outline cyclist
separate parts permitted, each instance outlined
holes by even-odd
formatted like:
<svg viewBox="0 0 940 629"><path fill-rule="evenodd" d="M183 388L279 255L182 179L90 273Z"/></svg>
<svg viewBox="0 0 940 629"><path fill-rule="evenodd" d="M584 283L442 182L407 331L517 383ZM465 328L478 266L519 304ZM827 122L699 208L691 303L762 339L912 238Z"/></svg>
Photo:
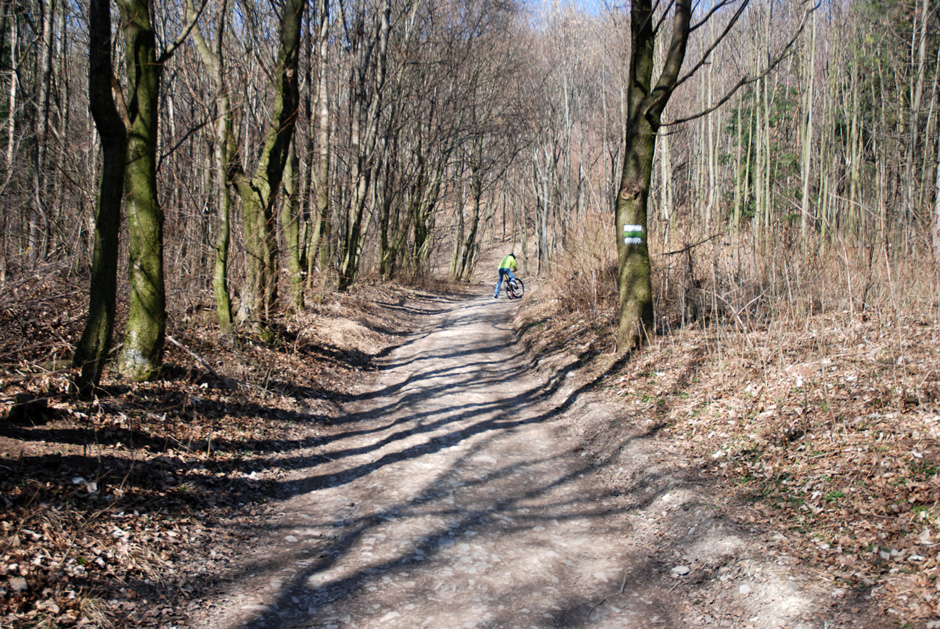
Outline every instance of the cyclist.
<svg viewBox="0 0 940 629"><path fill-rule="evenodd" d="M495 288L494 294L494 298L498 298L504 276L508 276L509 281L516 280L513 271L518 269L514 254L515 253L511 253L503 258L498 267L498 281Z"/></svg>

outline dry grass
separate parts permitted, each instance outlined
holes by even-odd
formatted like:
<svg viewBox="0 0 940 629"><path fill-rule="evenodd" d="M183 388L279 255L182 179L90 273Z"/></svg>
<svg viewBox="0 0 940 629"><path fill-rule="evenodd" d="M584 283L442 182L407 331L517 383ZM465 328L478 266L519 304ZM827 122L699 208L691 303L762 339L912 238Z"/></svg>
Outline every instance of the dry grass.
<svg viewBox="0 0 940 629"><path fill-rule="evenodd" d="M664 424L670 437L717 480L716 491L728 491L735 517L778 534L777 544L840 588L870 593L887 613L906 622L940 615L940 565L936 548L940 539L940 295L939 277L927 250L905 254L863 240L799 246L780 239L757 246L748 236L725 234L715 238L675 228L670 238L657 237L653 252L658 334L644 351L601 380L612 396L621 397L629 415ZM616 302L613 286L590 288L590 263L598 276L610 277L609 260L600 254L609 229L591 217L567 244L574 251L558 262L550 283L552 292L533 296L519 326L540 333L526 335L534 352L591 347L612 348Z"/></svg>

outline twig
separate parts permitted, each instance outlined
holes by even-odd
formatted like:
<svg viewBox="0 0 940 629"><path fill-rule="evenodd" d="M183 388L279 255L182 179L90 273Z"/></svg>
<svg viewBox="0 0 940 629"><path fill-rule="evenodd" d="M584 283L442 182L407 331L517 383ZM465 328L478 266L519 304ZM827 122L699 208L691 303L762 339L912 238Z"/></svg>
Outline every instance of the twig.
<svg viewBox="0 0 940 629"><path fill-rule="evenodd" d="M723 235L727 233L727 230L723 230L693 244L687 246L681 249L669 252L658 254L662 256L668 256L681 254L686 252Z"/></svg>
<svg viewBox="0 0 940 629"><path fill-rule="evenodd" d="M608 599L604 598L590 609L587 615L587 619L590 620L593 613L598 607L607 601L607 600Z"/></svg>
<svg viewBox="0 0 940 629"><path fill-rule="evenodd" d="M202 364L211 374L217 378L221 379L218 373L210 366L206 360L187 348L169 334L167 334L166 339Z"/></svg>

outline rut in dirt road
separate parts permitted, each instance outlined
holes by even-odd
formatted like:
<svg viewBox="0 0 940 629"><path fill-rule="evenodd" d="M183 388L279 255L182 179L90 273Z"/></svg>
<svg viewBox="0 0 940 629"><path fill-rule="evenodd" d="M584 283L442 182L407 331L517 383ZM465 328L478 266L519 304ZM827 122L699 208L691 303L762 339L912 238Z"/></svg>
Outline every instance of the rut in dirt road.
<svg viewBox="0 0 940 629"><path fill-rule="evenodd" d="M414 305L420 329L380 360L381 374L357 398L326 443L316 448L302 476L292 480L295 497L286 502L269 544L262 548L241 588L206 625L216 627L628 627L676 626L654 592L644 590L643 564L628 556L623 518L588 481L590 466L573 441L552 428L557 413L548 402L550 388L528 373L509 326L516 302L474 297Z"/></svg>

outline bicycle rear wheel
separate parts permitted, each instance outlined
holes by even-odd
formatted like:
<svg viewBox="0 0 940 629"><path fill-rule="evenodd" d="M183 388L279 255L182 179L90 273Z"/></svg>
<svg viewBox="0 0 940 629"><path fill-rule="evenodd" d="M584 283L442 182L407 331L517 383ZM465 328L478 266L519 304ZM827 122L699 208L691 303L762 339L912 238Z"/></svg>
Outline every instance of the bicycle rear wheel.
<svg viewBox="0 0 940 629"><path fill-rule="evenodd" d="M517 299L521 298L524 294L524 284L521 279L516 278L509 282L507 288L507 292L509 299Z"/></svg>

